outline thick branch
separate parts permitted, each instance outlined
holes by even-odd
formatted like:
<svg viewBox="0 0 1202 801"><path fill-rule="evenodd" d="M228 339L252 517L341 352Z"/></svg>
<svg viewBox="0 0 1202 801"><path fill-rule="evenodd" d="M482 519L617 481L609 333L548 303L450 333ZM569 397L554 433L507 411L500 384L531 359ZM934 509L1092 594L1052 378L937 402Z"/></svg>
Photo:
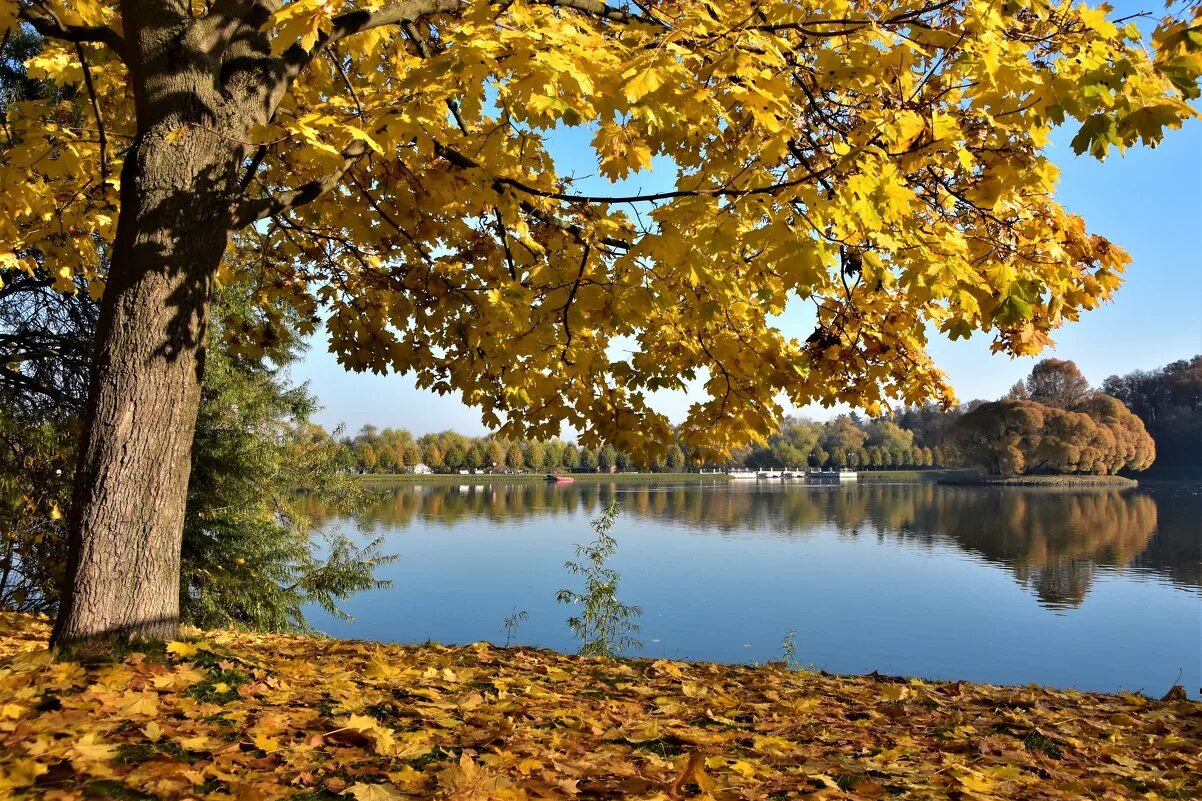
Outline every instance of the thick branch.
<svg viewBox="0 0 1202 801"><path fill-rule="evenodd" d="M528 0L532 5L544 5L571 9L592 17L606 21L625 25L634 24L642 24L657 27L665 27L662 22L652 17L645 15L633 14L628 11L611 7L599 0Z"/></svg>
<svg viewBox="0 0 1202 801"><path fill-rule="evenodd" d="M124 59L126 47L123 37L114 29L101 25L68 25L63 23L49 12L40 12L30 8L21 8L18 13L18 18L32 25L42 37L71 42L78 44L91 42L107 44L118 56Z"/></svg>
<svg viewBox="0 0 1202 801"><path fill-rule="evenodd" d="M289 84L309 62L324 48L352 35L382 26L412 23L432 14L454 12L466 7L464 0L405 0L398 3L380 8L374 11L360 10L344 13L333 18L331 31L322 34L310 50L294 45L283 55L284 79Z"/></svg>
<svg viewBox="0 0 1202 801"><path fill-rule="evenodd" d="M234 223L236 229L254 222L315 201L338 186L354 164L368 152L368 145L361 140L355 140L342 151L343 163L337 170L321 178L313 180L295 189L264 197L250 199L242 203L235 216Z"/></svg>
<svg viewBox="0 0 1202 801"><path fill-rule="evenodd" d="M334 17L331 30L321 35L309 51L295 44L284 54L285 82L290 83L303 68L324 48L357 33L388 25L410 25L431 15L461 11L467 7L467 0L405 0L372 11L364 10L351 11ZM603 21L620 24L640 24L664 27L663 23L650 17L611 7L599 0L531 0L532 4L570 9Z"/></svg>

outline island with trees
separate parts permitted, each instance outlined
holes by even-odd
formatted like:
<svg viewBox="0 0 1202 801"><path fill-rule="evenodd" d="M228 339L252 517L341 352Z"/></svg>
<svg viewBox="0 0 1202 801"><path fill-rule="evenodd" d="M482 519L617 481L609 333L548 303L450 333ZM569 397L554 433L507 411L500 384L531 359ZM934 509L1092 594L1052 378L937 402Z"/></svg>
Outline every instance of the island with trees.
<svg viewBox="0 0 1202 801"><path fill-rule="evenodd" d="M1155 460L1155 443L1141 420L1118 399L1092 389L1074 363L1050 358L1036 365L1026 382L1017 384L1003 400L978 405L958 420L952 437L964 463L984 470L985 476L957 477L956 481L1014 484L1134 485L1134 480L1116 475L1121 471L1143 471Z"/></svg>

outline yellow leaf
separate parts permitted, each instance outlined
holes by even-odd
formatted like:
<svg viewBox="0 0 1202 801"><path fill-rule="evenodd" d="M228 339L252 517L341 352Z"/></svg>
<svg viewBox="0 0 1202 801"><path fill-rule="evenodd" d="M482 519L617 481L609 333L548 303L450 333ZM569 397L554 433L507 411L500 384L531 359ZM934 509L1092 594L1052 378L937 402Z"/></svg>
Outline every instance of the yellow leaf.
<svg viewBox="0 0 1202 801"><path fill-rule="evenodd" d="M116 746L108 745L98 741L95 734L90 733L83 736L69 748L69 754L72 760L78 759L87 762L98 762L111 759L115 754L117 750Z"/></svg>
<svg viewBox="0 0 1202 801"><path fill-rule="evenodd" d="M994 788L994 782L983 776L972 772L965 772L957 775L957 780L967 789L975 793L988 793Z"/></svg>
<svg viewBox="0 0 1202 801"><path fill-rule="evenodd" d="M118 707L124 715L139 716L153 716L157 714L158 710L157 696L152 693L129 692L124 695L118 703Z"/></svg>
<svg viewBox="0 0 1202 801"><path fill-rule="evenodd" d="M280 749L280 742L278 738L260 734L253 737L252 741L256 748L267 753L273 753Z"/></svg>
<svg viewBox="0 0 1202 801"><path fill-rule="evenodd" d="M627 99L633 103L640 101L643 97L659 88L663 83L661 74L656 68L648 67L638 73L625 84L624 93Z"/></svg>
<svg viewBox="0 0 1202 801"><path fill-rule="evenodd" d="M348 788L343 794L351 796L358 801L396 801L409 797L392 785L357 783Z"/></svg>
<svg viewBox="0 0 1202 801"><path fill-rule="evenodd" d="M189 658L193 656L201 650L200 644L194 643L173 641L168 643L166 647L167 653L184 658Z"/></svg>

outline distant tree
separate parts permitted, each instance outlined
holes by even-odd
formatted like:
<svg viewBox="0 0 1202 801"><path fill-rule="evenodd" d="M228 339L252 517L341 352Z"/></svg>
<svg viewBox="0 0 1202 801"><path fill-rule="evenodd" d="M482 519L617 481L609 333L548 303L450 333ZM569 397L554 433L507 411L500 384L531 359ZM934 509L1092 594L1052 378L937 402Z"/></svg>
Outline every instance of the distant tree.
<svg viewBox="0 0 1202 801"><path fill-rule="evenodd" d="M360 449L358 455L358 459L363 471L368 473L375 472L379 464L379 457L374 447L370 444L364 444Z"/></svg>
<svg viewBox="0 0 1202 801"><path fill-rule="evenodd" d="M411 443L403 447L403 451L404 457L403 461L404 465L410 469L421 463L424 457L422 449L415 443Z"/></svg>
<svg viewBox="0 0 1202 801"><path fill-rule="evenodd" d="M433 470L437 471L445 468L444 455L442 450L437 444L429 443L424 448L423 459L426 465Z"/></svg>
<svg viewBox="0 0 1202 801"><path fill-rule="evenodd" d="M674 444L669 450L665 458L665 466L669 472L683 472L685 465L685 458L684 453L679 445Z"/></svg>
<svg viewBox="0 0 1202 801"><path fill-rule="evenodd" d="M1137 371L1121 376L1110 376L1103 384L1103 390L1121 401L1142 420L1148 432L1156 442L1157 464L1167 467L1202 466L1202 354L1187 360L1180 360L1153 371Z"/></svg>
<svg viewBox="0 0 1202 801"><path fill-rule="evenodd" d="M546 454L546 446L542 442L534 440L529 440L523 443L523 452L525 464L530 470L537 471L543 470L545 466Z"/></svg>
<svg viewBox="0 0 1202 801"><path fill-rule="evenodd" d="M1093 390L1074 362L1052 358L1041 360L1034 368L1025 383L1027 399L1049 406L1071 410L1075 409L1093 394Z"/></svg>
<svg viewBox="0 0 1202 801"><path fill-rule="evenodd" d="M1031 399L1025 381L1017 381L1002 398L1002 400L1009 400L1018 401Z"/></svg>
<svg viewBox="0 0 1202 801"><path fill-rule="evenodd" d="M498 470L503 469L506 465L506 458L507 450L504 444L496 439L489 439L486 449L486 454L491 467Z"/></svg>
<svg viewBox="0 0 1202 801"><path fill-rule="evenodd" d="M618 449L614 462L619 471L626 471L632 469L632 461L628 453Z"/></svg>
<svg viewBox="0 0 1202 801"><path fill-rule="evenodd" d="M602 470L607 472L616 467L619 455L617 449L612 445L608 443L602 447L598 454L598 465Z"/></svg>
<svg viewBox="0 0 1202 801"><path fill-rule="evenodd" d="M1109 469L1112 473L1124 469L1140 471L1149 468L1156 459L1156 445L1142 421L1119 400L1109 395L1098 393L1081 404L1081 410L1114 435L1115 449Z"/></svg>
<svg viewBox="0 0 1202 801"><path fill-rule="evenodd" d="M821 448L829 454L829 461L835 465L845 465L849 454L865 444L868 437L867 433L859 427L846 415L842 415L826 423L823 429L820 441Z"/></svg>
<svg viewBox="0 0 1202 801"><path fill-rule="evenodd" d="M484 458L483 451L478 442L473 441L470 445L465 453L464 462L465 467L475 470L483 467Z"/></svg>
<svg viewBox="0 0 1202 801"><path fill-rule="evenodd" d="M879 418L871 421L867 427L867 437L864 443L870 446L877 446L896 452L901 452L913 446L915 438L913 432L904 429L891 420Z"/></svg>
<svg viewBox="0 0 1202 801"><path fill-rule="evenodd" d="M452 442L448 443L444 456L444 463L447 468L453 471L457 471L465 466L466 455L466 450L460 442Z"/></svg>
<svg viewBox="0 0 1202 801"><path fill-rule="evenodd" d="M1038 434L1044 423L1044 406L1028 401L1002 401L993 403L985 403L962 417L956 431L955 443L969 463L980 467L992 474L1007 476L1018 475L1026 472L1038 443Z"/></svg>
<svg viewBox="0 0 1202 801"><path fill-rule="evenodd" d="M570 443L566 443L563 449L562 456L562 468L569 469L577 467L579 463L579 452L576 446Z"/></svg>
<svg viewBox="0 0 1202 801"><path fill-rule="evenodd" d="M553 439L546 443L543 469L550 471L560 470L565 466L564 457L565 443L558 439Z"/></svg>
<svg viewBox="0 0 1202 801"><path fill-rule="evenodd" d="M582 446L578 448L577 457L577 468L588 470L595 470L598 466L598 456L596 451L590 448Z"/></svg>
<svg viewBox="0 0 1202 801"><path fill-rule="evenodd" d="M522 470L525 466L525 457L519 444L514 443L506 447L503 463L504 467L510 470Z"/></svg>
<svg viewBox="0 0 1202 801"><path fill-rule="evenodd" d="M794 417L786 417L778 433L769 437L767 448L758 450L758 462L755 466L767 467L780 466L795 466L804 464L808 453L813 450L823 432L823 428L820 424Z"/></svg>
<svg viewBox="0 0 1202 801"><path fill-rule="evenodd" d="M383 472L392 472L396 470L397 464L396 451L385 443L377 450L377 460L378 468Z"/></svg>

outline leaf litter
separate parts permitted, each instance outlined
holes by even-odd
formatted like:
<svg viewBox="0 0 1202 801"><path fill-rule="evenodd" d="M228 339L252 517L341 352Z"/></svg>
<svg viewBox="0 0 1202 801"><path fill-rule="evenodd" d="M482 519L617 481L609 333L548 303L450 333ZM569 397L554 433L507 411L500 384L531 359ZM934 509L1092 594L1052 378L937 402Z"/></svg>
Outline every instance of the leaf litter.
<svg viewBox="0 0 1202 801"><path fill-rule="evenodd" d="M47 623L36 618L0 614L0 798L265 800L346 801L581 799L930 799L1195 798L1202 794L1202 704L1177 695L1161 702L1144 696L822 674L773 665L758 667L651 660L584 658L526 647L400 645L217 631L95 663L56 662L46 648Z"/></svg>

